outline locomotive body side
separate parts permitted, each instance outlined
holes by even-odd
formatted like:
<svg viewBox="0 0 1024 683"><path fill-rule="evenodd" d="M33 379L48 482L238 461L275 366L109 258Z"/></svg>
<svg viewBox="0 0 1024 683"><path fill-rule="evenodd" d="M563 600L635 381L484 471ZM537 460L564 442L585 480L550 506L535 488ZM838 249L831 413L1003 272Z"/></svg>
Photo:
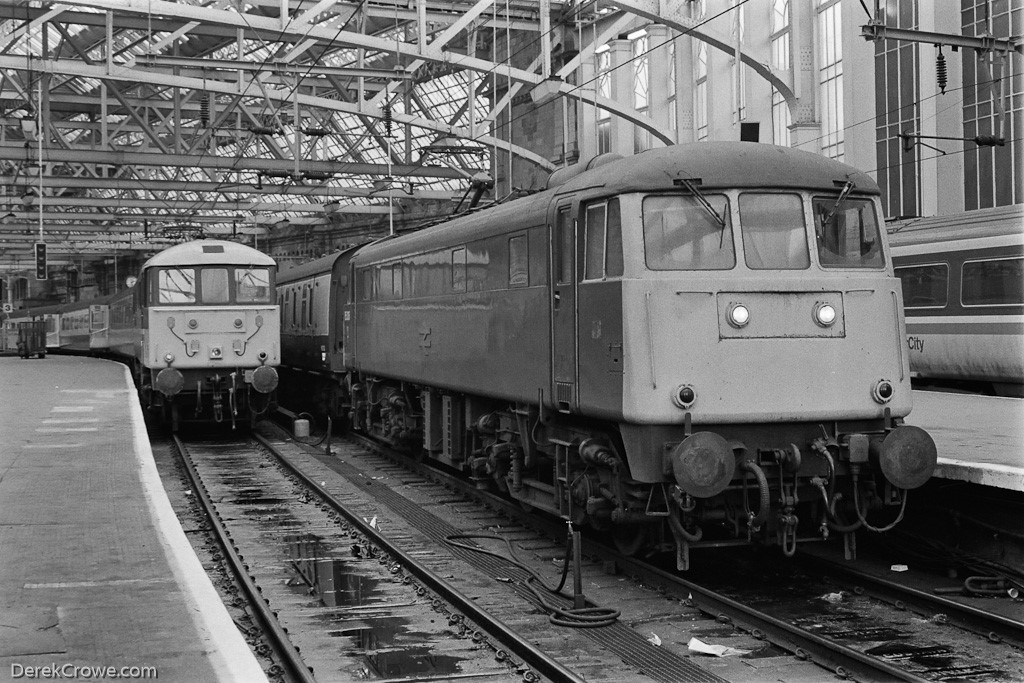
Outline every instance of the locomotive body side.
<svg viewBox="0 0 1024 683"><path fill-rule="evenodd" d="M507 401L536 402L539 390L549 385L546 259L547 246L543 202L517 201L514 213L504 207L463 219L448 229L433 229L362 248L352 260L355 280L355 301L350 313L353 336L352 368L361 373L404 380L440 389L464 392Z"/></svg>
<svg viewBox="0 0 1024 683"><path fill-rule="evenodd" d="M907 325L906 347L914 376L922 380L982 389L1003 395L1024 396L1024 212L1019 205L913 221L890 227L896 273L902 279Z"/></svg>

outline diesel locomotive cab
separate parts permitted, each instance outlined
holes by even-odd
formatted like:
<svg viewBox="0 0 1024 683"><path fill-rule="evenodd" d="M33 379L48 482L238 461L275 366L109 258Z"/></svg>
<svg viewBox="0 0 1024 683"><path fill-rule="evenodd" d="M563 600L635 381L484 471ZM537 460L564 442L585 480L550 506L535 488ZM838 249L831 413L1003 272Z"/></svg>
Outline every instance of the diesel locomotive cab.
<svg viewBox="0 0 1024 683"><path fill-rule="evenodd" d="M159 397L152 397L177 413L185 403L194 413L183 417L235 423L237 416L254 417L262 404L266 408L279 381L275 367L279 362L279 314L274 299L275 267L272 260L262 255L263 262L257 264L222 262L215 255L225 253L217 244L203 246L203 257L187 265L176 263L150 263L144 271L138 294L145 298L145 318L143 322L143 356L150 373L151 387Z"/></svg>

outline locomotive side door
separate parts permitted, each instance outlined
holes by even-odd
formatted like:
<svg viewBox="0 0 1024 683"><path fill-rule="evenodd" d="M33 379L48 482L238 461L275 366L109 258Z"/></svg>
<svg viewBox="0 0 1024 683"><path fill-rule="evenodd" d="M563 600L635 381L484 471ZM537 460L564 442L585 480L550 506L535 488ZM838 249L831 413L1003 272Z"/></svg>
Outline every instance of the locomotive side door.
<svg viewBox="0 0 1024 683"><path fill-rule="evenodd" d="M552 380L551 395L559 411L568 412L578 407L577 373L576 234L575 205L571 200L557 204L553 225L550 230L551 248L551 317Z"/></svg>

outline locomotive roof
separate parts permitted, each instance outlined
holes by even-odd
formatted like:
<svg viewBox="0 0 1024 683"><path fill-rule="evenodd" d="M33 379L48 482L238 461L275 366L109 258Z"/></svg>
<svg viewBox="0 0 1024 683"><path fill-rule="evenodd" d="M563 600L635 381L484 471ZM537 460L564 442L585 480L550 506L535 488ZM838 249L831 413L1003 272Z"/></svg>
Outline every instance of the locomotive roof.
<svg viewBox="0 0 1024 683"><path fill-rule="evenodd" d="M278 273L277 282L280 285L314 276L331 272L339 259L352 251L355 247L350 247L316 259L301 264Z"/></svg>
<svg viewBox="0 0 1024 683"><path fill-rule="evenodd" d="M233 242L220 240L197 240L170 247L155 255L143 264L143 269L160 266L182 266L223 265L228 264L258 266L272 266L277 265L273 258L251 247Z"/></svg>
<svg viewBox="0 0 1024 683"><path fill-rule="evenodd" d="M1006 206L962 212L946 215L902 220L887 225L890 244L895 247L947 242L975 238L1014 235L1024 238L1024 205L1018 204Z"/></svg>
<svg viewBox="0 0 1024 683"><path fill-rule="evenodd" d="M549 188L542 192L450 220L417 232L383 240L360 249L356 257L360 261L385 260L421 250L427 250L484 236L544 225L549 204L555 196L576 193L587 198L634 192L657 192L680 189L675 180L700 178L700 188L773 188L813 190L836 193L846 181L853 181L857 194L879 194L878 185L869 175L850 166L814 153L766 144L743 142L706 142L676 145L649 150L630 157L618 158L614 155L604 155L555 172L549 180Z"/></svg>
<svg viewBox="0 0 1024 683"><path fill-rule="evenodd" d="M652 149L635 155L597 165L593 169L579 172L553 188L557 194L600 185L611 193L673 189L675 179L700 179L700 188L742 188L757 187L807 189L834 191L848 181L853 181L857 193L880 194L879 186L868 174L853 167L817 154L791 148L753 142L699 142ZM588 163L600 162L600 157ZM557 181L557 171L553 180Z"/></svg>

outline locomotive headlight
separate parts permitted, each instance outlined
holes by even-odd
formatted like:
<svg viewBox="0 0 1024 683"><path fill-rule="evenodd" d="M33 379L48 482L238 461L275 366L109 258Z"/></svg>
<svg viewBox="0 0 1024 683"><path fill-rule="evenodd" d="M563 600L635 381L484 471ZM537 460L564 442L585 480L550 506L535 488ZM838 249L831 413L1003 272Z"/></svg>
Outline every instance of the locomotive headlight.
<svg viewBox="0 0 1024 683"><path fill-rule="evenodd" d="M211 359L221 359L223 354L221 346L211 346L209 351L209 355Z"/></svg>
<svg viewBox="0 0 1024 683"><path fill-rule="evenodd" d="M164 355L164 360L168 365L169 366L174 362L175 358L174 354L169 352Z"/></svg>
<svg viewBox="0 0 1024 683"><path fill-rule="evenodd" d="M235 328L241 328L243 324L243 322L241 318L236 318L233 323Z"/></svg>
<svg viewBox="0 0 1024 683"><path fill-rule="evenodd" d="M830 303L818 302L815 306L813 313L814 320L816 324L822 327L830 327L835 323L837 316L836 309Z"/></svg>
<svg viewBox="0 0 1024 683"><path fill-rule="evenodd" d="M892 398L894 394L894 388L890 381L883 379L876 383L872 391L872 396L875 401L881 404L888 403Z"/></svg>
<svg viewBox="0 0 1024 683"><path fill-rule="evenodd" d="M738 303L732 303L727 310L727 319L729 324L736 328L741 328L748 324L750 317L749 311L745 305Z"/></svg>
<svg viewBox="0 0 1024 683"><path fill-rule="evenodd" d="M680 385L673 390L671 395L674 403L679 407L685 409L689 409L696 400L696 393L693 387L689 385Z"/></svg>
<svg viewBox="0 0 1024 683"><path fill-rule="evenodd" d="M193 330L197 328L198 324L197 320L195 319L190 319L188 322L188 327Z"/></svg>

